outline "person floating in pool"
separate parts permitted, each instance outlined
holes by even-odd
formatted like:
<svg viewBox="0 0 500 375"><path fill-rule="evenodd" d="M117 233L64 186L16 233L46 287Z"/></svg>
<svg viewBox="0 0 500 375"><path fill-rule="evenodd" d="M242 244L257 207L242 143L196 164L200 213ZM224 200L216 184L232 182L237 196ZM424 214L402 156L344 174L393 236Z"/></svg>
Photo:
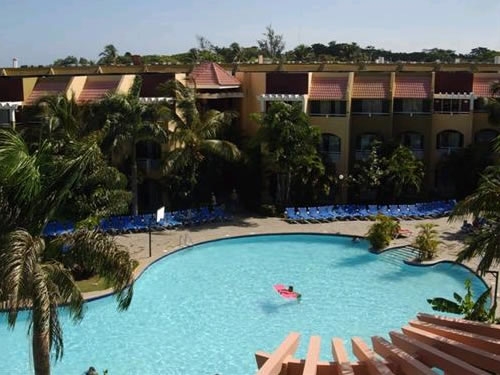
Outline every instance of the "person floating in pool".
<svg viewBox="0 0 500 375"><path fill-rule="evenodd" d="M294 292L294 287L291 285L289 285L287 291L289 293L294 293L296 298L299 303L300 303L302 295L300 293L296 292Z"/></svg>

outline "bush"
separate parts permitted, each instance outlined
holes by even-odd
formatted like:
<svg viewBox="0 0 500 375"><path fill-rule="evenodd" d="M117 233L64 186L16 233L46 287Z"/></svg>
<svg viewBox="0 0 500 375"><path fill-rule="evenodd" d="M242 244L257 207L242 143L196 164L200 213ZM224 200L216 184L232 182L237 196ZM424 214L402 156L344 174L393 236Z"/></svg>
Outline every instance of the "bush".
<svg viewBox="0 0 500 375"><path fill-rule="evenodd" d="M397 237L400 227L399 222L392 218L379 214L376 218L376 222L371 226L367 234L367 237L371 244L374 250L379 250L385 248L389 245L391 240Z"/></svg>
<svg viewBox="0 0 500 375"><path fill-rule="evenodd" d="M428 260L433 259L436 254L438 246L441 242L437 238L437 231L434 229L438 226L432 223L418 224L416 227L420 229L413 246L420 250L420 260Z"/></svg>

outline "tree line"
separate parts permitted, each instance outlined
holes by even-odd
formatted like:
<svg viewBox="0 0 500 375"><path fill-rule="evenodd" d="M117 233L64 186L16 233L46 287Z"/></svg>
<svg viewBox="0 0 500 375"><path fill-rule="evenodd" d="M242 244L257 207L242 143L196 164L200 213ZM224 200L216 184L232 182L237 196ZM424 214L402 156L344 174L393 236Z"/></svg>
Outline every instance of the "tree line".
<svg viewBox="0 0 500 375"><path fill-rule="evenodd" d="M212 43L204 36L196 36L197 45L183 53L168 55L148 55L140 56L140 60L134 60L134 53L128 52L119 55L117 48L112 44L106 45L96 61L82 57L69 56L55 60L52 65L57 66L125 64L141 63L146 64L160 64L173 63L190 64L202 61L211 61L221 63L256 63L260 54L272 61L321 62L374 62L381 57L387 62L433 62L452 63L458 59L462 62L492 63L495 56L500 55L499 51L479 46L474 48L468 53L459 53L451 49L431 48L420 51L402 52L388 50L370 45L363 47L355 42L340 42L333 40L327 43L300 44L287 51L284 35L277 33L269 24L260 39L256 40L256 44L251 46L242 46L236 41L227 46L219 46Z"/></svg>

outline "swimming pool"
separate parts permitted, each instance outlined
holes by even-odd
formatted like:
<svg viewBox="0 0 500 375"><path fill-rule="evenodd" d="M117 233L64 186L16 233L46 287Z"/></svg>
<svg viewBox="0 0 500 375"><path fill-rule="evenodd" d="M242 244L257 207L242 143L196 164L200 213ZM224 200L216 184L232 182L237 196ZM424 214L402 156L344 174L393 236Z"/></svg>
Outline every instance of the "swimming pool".
<svg viewBox="0 0 500 375"><path fill-rule="evenodd" d="M65 352L63 360L53 367L53 374L80 374L92 364L100 373L107 368L111 374L166 374L249 375L256 371L254 352L258 350L273 351L291 330L303 334L297 355L305 356L309 335L320 335L323 339L321 359L332 359L327 341L332 337L343 338L348 349L351 336L359 336L369 341L369 336L386 334L403 326L419 312L432 312L425 299L437 296L451 298L454 291L462 293L464 279L473 278L474 289L478 294L486 288L482 282L464 267L441 264L431 267L415 267L384 262L381 257L367 251L368 242L353 243L348 237L296 234L256 236L228 239L206 243L175 253L152 265L136 282L134 299L128 312L118 313L114 298L104 298L87 304L84 320L76 326L63 317ZM26 335L26 315L22 314L14 331L8 331L4 318L0 319L0 354L3 372L11 374L29 374L32 368L30 342ZM303 296L301 304L283 299L272 289L275 283L292 284Z"/></svg>

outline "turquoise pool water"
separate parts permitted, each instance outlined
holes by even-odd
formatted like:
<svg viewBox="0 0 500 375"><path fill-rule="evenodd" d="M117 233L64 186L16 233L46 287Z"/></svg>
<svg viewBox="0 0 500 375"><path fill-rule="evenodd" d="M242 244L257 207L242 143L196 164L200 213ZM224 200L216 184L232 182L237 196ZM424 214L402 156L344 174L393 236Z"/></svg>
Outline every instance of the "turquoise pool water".
<svg viewBox="0 0 500 375"><path fill-rule="evenodd" d="M136 283L133 303L127 312L118 313L113 297L88 303L84 320L76 326L63 318L65 350L64 359L53 367L53 374L79 375L91 365L101 372L108 368L110 375L135 374L164 374L249 375L256 371L254 352L258 350L273 351L291 330L303 333L298 355L305 355L309 335L322 336L322 359L331 359L329 339L340 336L350 349L349 337L359 336L367 340L373 335L385 336L391 330L396 330L413 318L417 312L432 312L425 298L439 296L451 298L454 291L463 292L463 280L471 277L477 294L485 289L481 281L463 267L443 264L432 267L415 267L384 262L381 257L370 253L366 242L353 243L346 237L318 235L274 235L229 239L202 244L173 254L151 266ZM4 316L0 320L0 342L1 374L32 374L30 343L26 335L26 317L24 313L13 331L7 330ZM275 283L292 284L303 295L302 302L284 300L272 289Z"/></svg>

